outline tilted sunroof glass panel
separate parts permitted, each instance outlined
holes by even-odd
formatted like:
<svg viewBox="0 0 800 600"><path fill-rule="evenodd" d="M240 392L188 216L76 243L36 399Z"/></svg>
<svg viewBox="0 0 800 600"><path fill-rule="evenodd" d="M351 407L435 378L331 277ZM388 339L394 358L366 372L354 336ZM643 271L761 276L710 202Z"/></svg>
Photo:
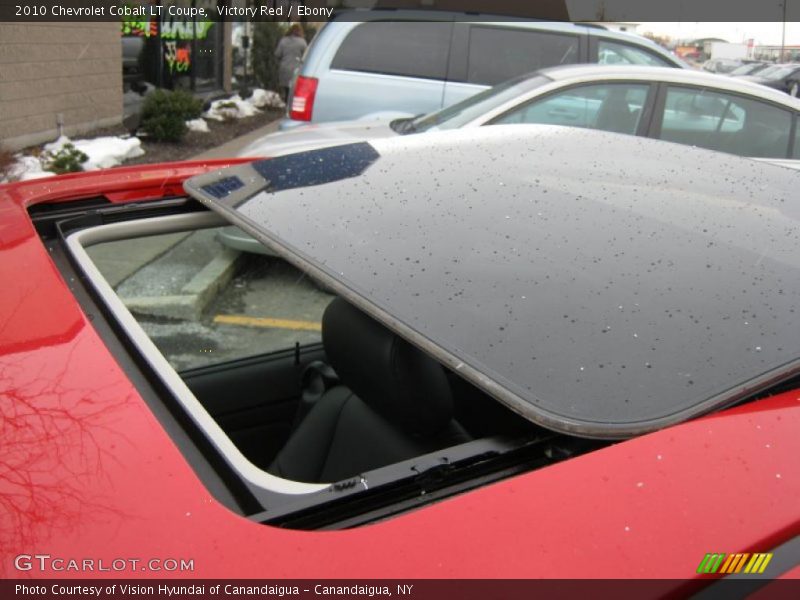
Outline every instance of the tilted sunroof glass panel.
<svg viewBox="0 0 800 600"><path fill-rule="evenodd" d="M315 271L358 305L414 341L519 412L548 427L593 436L625 436L657 428L727 404L796 370L800 352L799 190L800 173L745 159L646 139L569 128L496 126L470 131L429 134L350 145L241 166L191 179L187 190L291 259ZM203 192L202 187L234 174L248 185L220 200ZM292 169L292 186L270 184L284 168ZM320 165L328 163L331 172L320 177ZM308 181L303 183L303 164L308 164Z"/></svg>

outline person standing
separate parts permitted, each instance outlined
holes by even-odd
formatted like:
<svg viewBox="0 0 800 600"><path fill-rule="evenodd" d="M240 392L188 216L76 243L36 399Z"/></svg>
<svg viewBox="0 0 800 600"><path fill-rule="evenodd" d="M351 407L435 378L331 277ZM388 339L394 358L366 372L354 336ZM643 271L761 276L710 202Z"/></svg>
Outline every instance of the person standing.
<svg viewBox="0 0 800 600"><path fill-rule="evenodd" d="M279 66L278 79L281 95L284 101L288 101L288 94L290 85L296 69L301 65L303 55L307 47L302 28L299 24L293 24L289 29L287 33L279 42L276 48L275 55L279 62Z"/></svg>

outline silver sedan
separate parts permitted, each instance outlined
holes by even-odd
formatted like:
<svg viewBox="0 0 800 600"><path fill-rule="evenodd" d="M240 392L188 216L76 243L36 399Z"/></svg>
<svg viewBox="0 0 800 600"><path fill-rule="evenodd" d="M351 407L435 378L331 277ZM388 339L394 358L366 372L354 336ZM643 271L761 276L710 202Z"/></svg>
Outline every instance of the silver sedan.
<svg viewBox="0 0 800 600"><path fill-rule="evenodd" d="M800 100L779 91L741 79L690 70L632 66L573 65L546 69L505 82L442 110L416 117L377 118L302 127L266 136L243 150L242 156L269 157L358 141L434 131L512 123L546 124L595 129L653 138L768 161L800 169L800 128L796 124L800 108ZM253 251L258 249L251 238L232 229L222 234L222 241L229 245Z"/></svg>
<svg viewBox="0 0 800 600"><path fill-rule="evenodd" d="M572 65L547 69L505 82L442 110L416 117L388 117L308 126L266 136L243 150L242 156L274 156L350 142L429 131L512 123L531 123L573 126L643 136L800 167L800 145L791 136L800 107L800 100L764 86L743 80L696 71L653 67L623 66Z"/></svg>

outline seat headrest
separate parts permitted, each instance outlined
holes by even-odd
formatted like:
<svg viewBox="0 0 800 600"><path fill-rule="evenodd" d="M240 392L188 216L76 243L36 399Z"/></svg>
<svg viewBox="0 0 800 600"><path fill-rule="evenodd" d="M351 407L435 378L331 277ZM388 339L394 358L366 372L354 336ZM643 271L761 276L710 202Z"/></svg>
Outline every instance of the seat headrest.
<svg viewBox="0 0 800 600"><path fill-rule="evenodd" d="M453 417L453 401L447 377L441 365L361 311L342 299L337 298L327 306L322 321L322 338L327 357L343 383L376 412L407 433L416 436L432 435L446 426Z"/></svg>

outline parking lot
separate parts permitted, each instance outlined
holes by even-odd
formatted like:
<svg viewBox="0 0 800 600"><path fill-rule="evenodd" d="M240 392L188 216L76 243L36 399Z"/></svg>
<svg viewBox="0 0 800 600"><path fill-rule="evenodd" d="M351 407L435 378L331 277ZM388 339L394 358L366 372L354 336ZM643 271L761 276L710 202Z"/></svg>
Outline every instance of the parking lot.
<svg viewBox="0 0 800 600"><path fill-rule="evenodd" d="M231 251L218 242L214 229L190 234L171 234L97 245L90 252L101 271L126 303L148 335L177 370L181 370L269 352L319 340L321 315L331 296L286 262L275 257ZM202 282L195 296L207 295L187 309L189 294L181 294L198 274L221 255L230 256L230 269L226 272L217 272Z"/></svg>

